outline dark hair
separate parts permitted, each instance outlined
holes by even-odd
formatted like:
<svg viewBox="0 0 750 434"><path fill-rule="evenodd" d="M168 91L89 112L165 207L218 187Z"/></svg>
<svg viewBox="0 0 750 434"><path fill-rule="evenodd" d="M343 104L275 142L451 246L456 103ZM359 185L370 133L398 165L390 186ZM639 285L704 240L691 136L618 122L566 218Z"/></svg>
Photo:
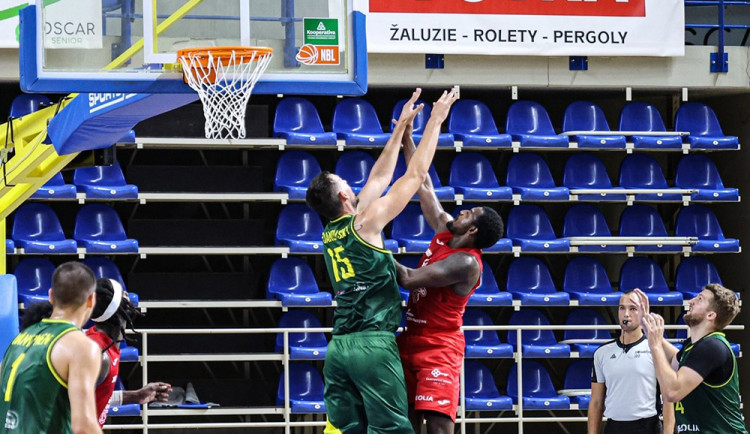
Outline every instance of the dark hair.
<svg viewBox="0 0 750 434"><path fill-rule="evenodd" d="M116 312L109 318L101 322L95 322L97 329L105 333L112 339L113 343L117 342L120 334L125 337L125 328L133 329L133 320L142 314L133 304L123 291L122 299ZM111 279L105 278L101 278L96 280L96 287L97 301L91 316L92 318L96 318L102 315L110 304L114 295L114 287Z"/></svg>
<svg viewBox="0 0 750 434"><path fill-rule="evenodd" d="M21 319L20 329L23 331L26 328L39 322L43 319L49 318L52 314L53 308L52 304L47 301L33 303L23 311L23 315Z"/></svg>
<svg viewBox="0 0 750 434"><path fill-rule="evenodd" d="M342 209L342 205L338 197L338 191L336 191L335 186L331 178L331 172L324 171L315 176L308 187L306 195L306 202L309 207L328 220L332 220L338 217Z"/></svg>
<svg viewBox="0 0 750 434"><path fill-rule="evenodd" d="M481 249L487 248L493 246L501 238L504 231L504 224L502 219L498 213L493 209L486 206L482 207L483 213L475 218L473 225L477 228L477 233L474 239L474 247Z"/></svg>
<svg viewBox="0 0 750 434"><path fill-rule="evenodd" d="M704 288L713 294L713 299L709 304L709 308L717 314L714 323L717 330L722 330L733 321L733 320L740 311L739 300L736 294L732 291L718 284L713 283L705 286Z"/></svg>
<svg viewBox="0 0 750 434"><path fill-rule="evenodd" d="M82 263L70 261L62 264L55 269L52 278L52 292L56 306L65 307L78 307L84 304L89 295L94 292L96 283L96 278L91 269Z"/></svg>

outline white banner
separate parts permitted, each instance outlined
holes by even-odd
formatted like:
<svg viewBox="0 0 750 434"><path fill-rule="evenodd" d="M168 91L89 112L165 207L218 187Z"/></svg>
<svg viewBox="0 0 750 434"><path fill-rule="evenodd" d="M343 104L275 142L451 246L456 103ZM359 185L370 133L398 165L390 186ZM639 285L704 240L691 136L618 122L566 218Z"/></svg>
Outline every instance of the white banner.
<svg viewBox="0 0 750 434"><path fill-rule="evenodd" d="M18 40L19 25L18 12L21 8L34 3L33 0L21 1L23 0L0 0L0 48L18 48L19 45Z"/></svg>
<svg viewBox="0 0 750 434"><path fill-rule="evenodd" d="M355 8L367 14L367 30L368 52L559 56L684 56L684 0L356 0Z"/></svg>
<svg viewBox="0 0 750 434"><path fill-rule="evenodd" d="M44 36L44 48L49 49L76 48L93 49L102 48L103 33L102 22L102 0L59 0L44 7L43 12L44 26L43 30Z"/></svg>

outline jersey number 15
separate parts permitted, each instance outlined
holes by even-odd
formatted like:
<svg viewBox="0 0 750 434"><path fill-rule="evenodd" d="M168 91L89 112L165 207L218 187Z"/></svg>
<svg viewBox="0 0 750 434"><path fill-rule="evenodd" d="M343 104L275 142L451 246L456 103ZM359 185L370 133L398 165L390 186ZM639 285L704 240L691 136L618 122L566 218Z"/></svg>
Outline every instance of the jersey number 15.
<svg viewBox="0 0 750 434"><path fill-rule="evenodd" d="M327 252L330 257L332 262L331 267L333 271L335 281L338 282L343 279L347 279L355 276L355 273L349 259L345 256L341 256L341 253L344 249L343 245L335 248L334 249L328 248Z"/></svg>

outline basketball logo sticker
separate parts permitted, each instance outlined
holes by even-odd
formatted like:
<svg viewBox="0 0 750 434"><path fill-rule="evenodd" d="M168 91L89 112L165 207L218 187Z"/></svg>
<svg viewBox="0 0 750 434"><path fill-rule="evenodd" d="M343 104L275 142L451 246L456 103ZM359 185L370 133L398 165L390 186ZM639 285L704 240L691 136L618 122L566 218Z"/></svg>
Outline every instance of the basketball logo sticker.
<svg viewBox="0 0 750 434"><path fill-rule="evenodd" d="M306 65L313 65L317 63L319 56L318 50L315 45L305 44L300 49L296 56L296 60Z"/></svg>
<svg viewBox="0 0 750 434"><path fill-rule="evenodd" d="M300 48L296 56L296 60L305 65L340 65L339 30L339 26L338 19L324 18L303 18L304 30L304 43Z"/></svg>

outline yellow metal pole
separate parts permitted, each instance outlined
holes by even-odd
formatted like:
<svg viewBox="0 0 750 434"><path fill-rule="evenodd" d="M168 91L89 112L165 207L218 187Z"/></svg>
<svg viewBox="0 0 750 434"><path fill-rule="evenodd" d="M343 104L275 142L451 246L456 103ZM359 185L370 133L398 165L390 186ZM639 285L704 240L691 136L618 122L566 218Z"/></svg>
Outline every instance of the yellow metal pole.
<svg viewBox="0 0 750 434"><path fill-rule="evenodd" d="M7 266L7 254L5 245L3 245L0 254L0 274L6 274ZM6 239L6 220L2 219L0 222L0 239L4 244Z"/></svg>

